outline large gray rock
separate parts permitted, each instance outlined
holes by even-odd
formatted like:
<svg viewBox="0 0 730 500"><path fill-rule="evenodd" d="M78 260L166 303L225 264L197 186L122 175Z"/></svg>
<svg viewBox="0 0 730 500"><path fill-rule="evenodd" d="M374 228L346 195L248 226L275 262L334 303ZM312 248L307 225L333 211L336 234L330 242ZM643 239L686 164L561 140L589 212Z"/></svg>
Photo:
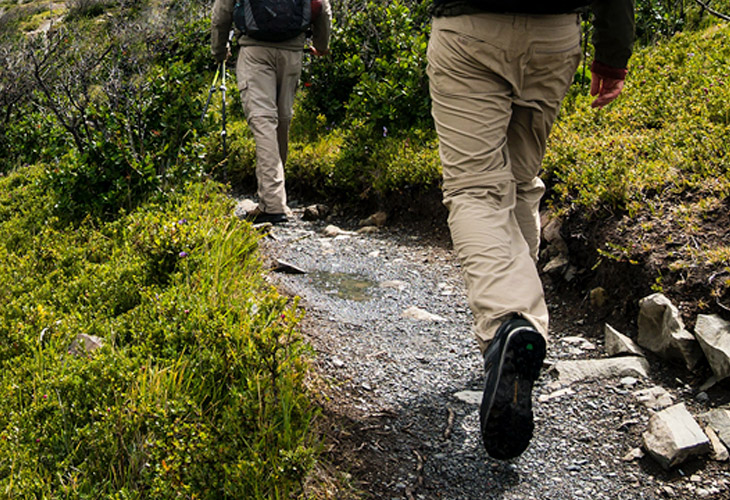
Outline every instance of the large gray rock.
<svg viewBox="0 0 730 500"><path fill-rule="evenodd" d="M705 454L711 451L710 441L682 402L681 403L661 411L651 417L647 431L642 434L644 447L647 451L665 470L682 463L689 457Z"/></svg>
<svg viewBox="0 0 730 500"><path fill-rule="evenodd" d="M695 330L695 334L712 370L718 381L730 376L730 323L715 315L698 315Z"/></svg>
<svg viewBox="0 0 730 500"><path fill-rule="evenodd" d="M644 356L644 354L640 347L632 340L627 336L622 334L616 330L610 325L606 323L604 328L605 342L605 347L608 355L611 356L632 355L637 356Z"/></svg>
<svg viewBox="0 0 730 500"><path fill-rule="evenodd" d="M629 376L647 378L648 376L649 364L645 359L636 357L623 357L619 358L588 360L578 360L560 361L556 363L553 369L558 373L558 382L565 385L580 381L624 377Z"/></svg>
<svg viewBox="0 0 730 500"><path fill-rule="evenodd" d="M702 358L702 353L699 344L692 334L686 330L678 309L664 295L657 293L641 299L639 303L640 309L638 320L638 344L667 359L673 359L683 361L686 367L691 371Z"/></svg>
<svg viewBox="0 0 730 500"><path fill-rule="evenodd" d="M730 447L730 410L723 408L717 408L719 409L714 409L706 413L701 416L702 420L715 431L723 443L728 447Z"/></svg>

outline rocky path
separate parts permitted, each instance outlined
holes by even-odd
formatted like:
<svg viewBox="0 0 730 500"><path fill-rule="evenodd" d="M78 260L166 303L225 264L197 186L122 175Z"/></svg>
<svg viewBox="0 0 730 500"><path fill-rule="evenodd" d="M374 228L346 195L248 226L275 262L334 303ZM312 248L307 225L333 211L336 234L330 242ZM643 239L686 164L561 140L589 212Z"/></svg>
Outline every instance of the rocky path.
<svg viewBox="0 0 730 500"><path fill-rule="evenodd" d="M523 456L509 462L492 461L484 452L479 435L478 406L481 397L482 363L470 331L471 321L458 268L449 247L446 231L420 233L387 226L356 233L357 223L331 222L302 220L303 210L296 210L292 222L272 228L261 244L268 263L281 272L270 272L270 278L282 291L299 296L307 314L303 328L316 353L316 365L327 383L323 389L329 460L341 471L348 471L362 498L391 499L579 499L730 498L730 475L727 465L707 458L691 460L667 473L650 457L627 457L641 446L641 435L646 429L651 413L633 393L662 383L675 402L684 401L695 415L710 408L711 401L696 399L696 391L670 369L652 361L648 377L619 375L592 381L559 384L554 370L546 370L536 386L536 436ZM591 319L581 298L556 297L552 286L546 284L553 321L547 363L553 365L565 360L605 358L602 323Z"/></svg>

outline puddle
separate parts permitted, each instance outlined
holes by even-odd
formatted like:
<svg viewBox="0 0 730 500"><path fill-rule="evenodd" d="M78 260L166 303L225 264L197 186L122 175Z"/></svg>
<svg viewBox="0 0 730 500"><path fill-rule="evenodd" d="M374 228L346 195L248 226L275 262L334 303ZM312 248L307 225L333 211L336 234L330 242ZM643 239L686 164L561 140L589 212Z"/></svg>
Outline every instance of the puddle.
<svg viewBox="0 0 730 500"><path fill-rule="evenodd" d="M342 300L365 301L372 299L371 291L378 283L354 274L339 272L314 271L308 275L311 280L313 285L328 295L336 296Z"/></svg>

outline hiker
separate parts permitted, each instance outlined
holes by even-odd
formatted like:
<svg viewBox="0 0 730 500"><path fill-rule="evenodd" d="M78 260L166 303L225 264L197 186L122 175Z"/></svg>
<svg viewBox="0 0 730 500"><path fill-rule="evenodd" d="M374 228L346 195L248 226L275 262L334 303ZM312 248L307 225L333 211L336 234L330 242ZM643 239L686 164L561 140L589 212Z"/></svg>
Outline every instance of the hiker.
<svg viewBox="0 0 730 500"><path fill-rule="evenodd" d="M239 49L236 67L237 84L248 125L253 134L256 146L256 172L259 204L245 215L253 223L269 222L273 224L287 222L287 212L284 169L287 157L289 128L292 116L294 98L300 75L307 32L311 28L312 42L311 53L317 56L328 54L331 23L331 8L329 0L296 0L286 3L269 0L215 0L212 15L211 40L212 54L219 64L227 59L229 33L234 23ZM276 11L283 7L288 11ZM276 16L268 16L269 11Z"/></svg>
<svg viewBox="0 0 730 500"><path fill-rule="evenodd" d="M545 356L549 314L537 268L540 225L539 206L545 187L538 176L549 133L561 103L571 84L581 56L580 9L590 5L593 11L595 59L591 65L593 106L599 108L611 102L621 93L634 40L634 0L561 1L547 2L488 0L434 0L432 30L428 48L428 71L433 116L440 143L439 150L443 168L443 201L449 211L448 221L454 248L463 270L469 304L475 319L475 332L485 363L486 378L480 416L482 437L489 456L500 460L518 456L527 448L533 432L531 392Z"/></svg>

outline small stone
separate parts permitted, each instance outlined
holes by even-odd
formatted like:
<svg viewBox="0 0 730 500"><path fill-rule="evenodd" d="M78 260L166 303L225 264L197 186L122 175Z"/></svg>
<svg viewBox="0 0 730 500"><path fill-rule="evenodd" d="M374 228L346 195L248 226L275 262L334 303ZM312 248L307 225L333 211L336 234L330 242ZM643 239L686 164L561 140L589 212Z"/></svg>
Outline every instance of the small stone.
<svg viewBox="0 0 730 500"><path fill-rule="evenodd" d="M690 476L689 480L694 483L698 483L702 482L702 478L698 475L696 474L694 474Z"/></svg>
<svg viewBox="0 0 730 500"><path fill-rule="evenodd" d="M326 205L320 204L315 204L309 206L305 208L302 218L306 221L312 221L324 219L328 216L330 212L330 208Z"/></svg>
<svg viewBox="0 0 730 500"><path fill-rule="evenodd" d="M622 458L623 461L628 462L634 461L640 459L644 457L644 453L642 449L638 447L631 450L625 455Z"/></svg>
<svg viewBox="0 0 730 500"><path fill-rule="evenodd" d="M709 397L707 393L703 391L696 394L695 399L699 402L703 403L707 403L709 401Z"/></svg>
<svg viewBox="0 0 730 500"><path fill-rule="evenodd" d="M341 368L346 364L339 358L336 357L332 358L332 363L335 367L340 368Z"/></svg>
<svg viewBox="0 0 730 500"><path fill-rule="evenodd" d="M405 289L408 285L406 282L398 280L390 280L379 283L380 288L386 288L395 289L401 291Z"/></svg>
<svg viewBox="0 0 730 500"><path fill-rule="evenodd" d="M673 498L675 495L674 489L669 486L663 486L658 490L665 496L670 497L668 498Z"/></svg>
<svg viewBox="0 0 730 500"><path fill-rule="evenodd" d="M446 318L429 312L419 308L415 306L412 306L404 311L401 316L419 321L439 322L446 321Z"/></svg>
<svg viewBox="0 0 730 500"><path fill-rule="evenodd" d="M577 346L579 349L588 350L595 350L596 348L595 344L584 338L579 336L568 336L561 339L562 342Z"/></svg>
<svg viewBox="0 0 730 500"><path fill-rule="evenodd" d="M589 299L592 306L596 308L601 308L605 305L606 301L606 291L603 287L598 287L591 290L589 294Z"/></svg>
<svg viewBox="0 0 730 500"><path fill-rule="evenodd" d="M566 282L571 282L575 277L578 273L578 269L574 266L570 265L566 270L564 274L564 278Z"/></svg>
<svg viewBox="0 0 730 500"><path fill-rule="evenodd" d="M329 237L334 237L340 234L341 234L342 230L338 227L334 225L329 225L325 227L325 228L322 232L323 235Z"/></svg>
<svg viewBox="0 0 730 500"><path fill-rule="evenodd" d="M541 231L541 235L546 242L552 242L561 238L562 238L560 233L561 231L562 223L559 218L551 218L543 222L543 226Z"/></svg>
<svg viewBox="0 0 730 500"><path fill-rule="evenodd" d="M546 395L540 395L537 400L541 402L546 402L551 400L570 395L575 394L575 391L569 388L564 388L559 390L558 390Z"/></svg>
<svg viewBox="0 0 730 500"><path fill-rule="evenodd" d="M606 351L609 356L629 355L644 356L642 349L632 340L627 336L622 334L616 330L610 325L606 323L604 327L604 334Z"/></svg>
<svg viewBox="0 0 730 500"><path fill-rule="evenodd" d="M698 488L695 493L698 497L703 498L708 498L718 494L722 491L717 488L713 487L710 488Z"/></svg>
<svg viewBox="0 0 730 500"><path fill-rule="evenodd" d="M384 226L387 220L387 215L384 211L379 211L360 221L359 226L377 226L379 227Z"/></svg>
<svg viewBox="0 0 730 500"><path fill-rule="evenodd" d="M349 231L344 230L334 225L330 224L330 225L326 226L322 232L323 235L327 237L334 238L345 236L350 236L356 234L355 232Z"/></svg>
<svg viewBox="0 0 730 500"><path fill-rule="evenodd" d="M252 211L258 207L258 203L257 203L250 199L243 199L238 201L235 208L235 213L243 217L247 213Z"/></svg>
<svg viewBox="0 0 730 500"><path fill-rule="evenodd" d="M75 356L82 354L89 354L103 347L104 339L96 336L85 334L78 334L68 349L68 353Z"/></svg>
<svg viewBox="0 0 730 500"><path fill-rule="evenodd" d="M454 394L455 398L463 402L468 404L477 406L481 404L483 393L482 391L462 391Z"/></svg>
<svg viewBox="0 0 730 500"><path fill-rule="evenodd" d="M708 437L710 441L713 451L712 459L716 461L727 461L730 457L730 453L727 448L727 447L723 445L716 432L709 426L705 426L705 433Z"/></svg>
<svg viewBox="0 0 730 500"><path fill-rule="evenodd" d="M305 274L308 272L300 267L292 263L280 259L276 261L276 265L272 269L272 271L281 273L290 274Z"/></svg>
<svg viewBox="0 0 730 500"><path fill-rule="evenodd" d="M365 226L360 228L356 231L357 233L358 234L371 234L378 233L379 231L378 227L372 226Z"/></svg>
<svg viewBox="0 0 730 500"><path fill-rule="evenodd" d="M548 273L555 272L559 272L563 270L568 266L569 262L568 258L564 255L558 255L549 261L543 268L543 272Z"/></svg>
<svg viewBox="0 0 730 500"><path fill-rule="evenodd" d="M657 411L661 410L670 406L673 404L673 398L670 393L660 386L657 386L637 391L633 393L635 397L649 409Z"/></svg>
<svg viewBox="0 0 730 500"><path fill-rule="evenodd" d="M634 377L629 376L627 377L623 377L620 381L620 385L624 386L625 387L630 387L637 384L638 383L638 379Z"/></svg>
<svg viewBox="0 0 730 500"><path fill-rule="evenodd" d="M623 432L627 431L631 428L630 427L640 424L639 420L634 419L630 419L624 421L619 425L618 430Z"/></svg>

